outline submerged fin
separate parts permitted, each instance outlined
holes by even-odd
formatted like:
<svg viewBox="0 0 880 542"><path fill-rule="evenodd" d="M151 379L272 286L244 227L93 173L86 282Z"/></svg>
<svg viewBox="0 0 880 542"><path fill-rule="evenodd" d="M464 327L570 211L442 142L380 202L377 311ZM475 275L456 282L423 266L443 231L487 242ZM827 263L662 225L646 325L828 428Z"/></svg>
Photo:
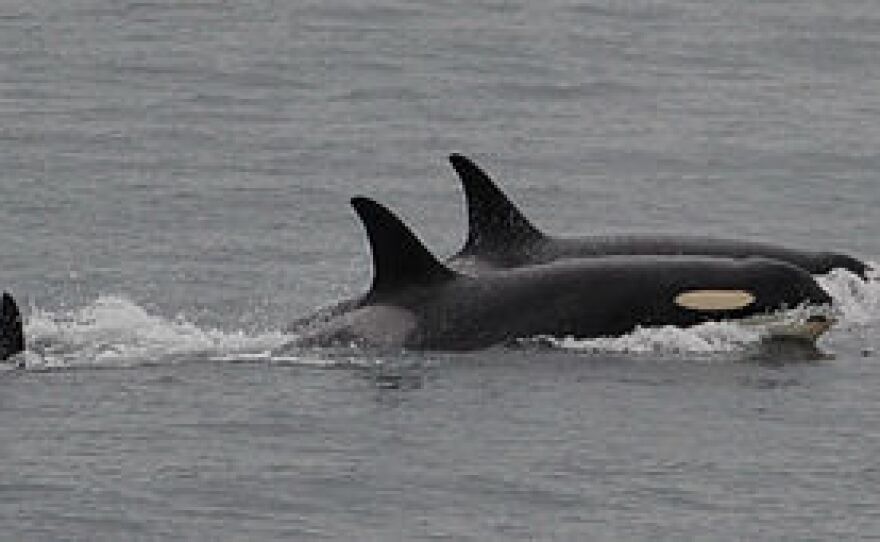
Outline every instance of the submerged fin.
<svg viewBox="0 0 880 542"><path fill-rule="evenodd" d="M455 273L446 267L435 257L400 219L383 206L368 198L362 197L353 197L351 203L365 227L373 256L374 273L373 282L368 298L391 293L409 286L434 284L447 281L455 277Z"/></svg>
<svg viewBox="0 0 880 542"><path fill-rule="evenodd" d="M467 241L461 253L494 252L518 247L544 238L544 234L535 227L496 185L489 176L472 161L461 154L452 154L449 158L451 164L459 176L465 192L469 225Z"/></svg>
<svg viewBox="0 0 880 542"><path fill-rule="evenodd" d="M22 318L19 309L12 296L8 293L4 291L0 305L0 360L5 360L14 355L24 350L25 346Z"/></svg>

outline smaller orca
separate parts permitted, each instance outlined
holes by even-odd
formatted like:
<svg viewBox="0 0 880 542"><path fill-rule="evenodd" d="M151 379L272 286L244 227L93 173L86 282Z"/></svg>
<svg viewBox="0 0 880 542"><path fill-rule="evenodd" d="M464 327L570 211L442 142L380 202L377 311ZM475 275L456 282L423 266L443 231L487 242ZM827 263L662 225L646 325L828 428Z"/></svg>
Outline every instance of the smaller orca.
<svg viewBox="0 0 880 542"><path fill-rule="evenodd" d="M300 328L299 346L359 345L444 350L469 350L536 336L570 336L583 338L622 335L640 326L688 326L711 320L747 318L803 304L828 305L832 300L805 269L779 261L760 258L735 259L704 257L635 256L571 259L520 268L495 270L474 276L462 274L441 263L401 221L385 207L368 198L356 197L350 201L365 228L373 258L374 273L370 290L360 298L339 304L333 311L320 311L311 323ZM828 328L820 325L817 335Z"/></svg>
<svg viewBox="0 0 880 542"><path fill-rule="evenodd" d="M25 349L25 339L24 339L22 318L17 305L13 298L8 292L4 292L0 301L0 360L6 360Z"/></svg>
<svg viewBox="0 0 880 542"><path fill-rule="evenodd" d="M795 250L767 243L693 236L636 235L608 236L590 236L578 238L560 238L548 236L533 225L499 188L493 180L471 160L460 154L452 154L449 159L463 184L467 205L469 231L464 247L447 262L454 267L461 269L508 268L549 262L563 258L645 254L662 255L695 255L740 258L757 256L774 259L794 264L814 274L824 274L836 268L844 268L865 279L869 268L866 264L853 257L838 253Z"/></svg>

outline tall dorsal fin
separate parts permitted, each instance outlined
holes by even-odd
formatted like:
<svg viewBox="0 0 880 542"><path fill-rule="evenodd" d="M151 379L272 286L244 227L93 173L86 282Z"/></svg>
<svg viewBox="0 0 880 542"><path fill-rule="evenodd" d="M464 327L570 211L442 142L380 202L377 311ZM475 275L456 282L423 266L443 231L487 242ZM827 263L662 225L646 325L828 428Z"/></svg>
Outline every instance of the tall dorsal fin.
<svg viewBox="0 0 880 542"><path fill-rule="evenodd" d="M374 270L373 285L367 297L388 294L409 286L434 284L446 281L456 277L455 273L446 267L434 256L402 221L382 205L366 197L353 197L351 203L364 225L372 251Z"/></svg>
<svg viewBox="0 0 880 542"><path fill-rule="evenodd" d="M469 222L468 236L462 253L496 252L521 246L544 238L544 234L534 226L497 186L488 175L471 160L460 154L451 154L449 159L460 178L465 192Z"/></svg>

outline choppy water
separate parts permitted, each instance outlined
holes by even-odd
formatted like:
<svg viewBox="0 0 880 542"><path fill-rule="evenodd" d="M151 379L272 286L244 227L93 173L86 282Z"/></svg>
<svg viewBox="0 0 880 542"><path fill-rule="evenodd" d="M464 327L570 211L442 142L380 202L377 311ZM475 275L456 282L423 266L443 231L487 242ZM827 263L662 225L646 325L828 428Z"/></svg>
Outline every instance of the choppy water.
<svg viewBox="0 0 880 542"><path fill-rule="evenodd" d="M880 259L880 93L880 16L873 2L572 2L328 2L0 1L0 280L27 308L28 369L0 373L0 526L12 540L228 539L461 540L560 539L849 539L880 537L880 364L880 288L838 273L822 279L841 304L842 320L813 350L770 349L754 331L727 324L637 332L624 338L542 344L459 355L413 353L391 357L315 351L276 354L287 321L366 287L371 269L363 235L346 201L358 193L389 203L441 256L457 249L465 231L462 198L446 154L468 153L493 173L538 225L555 233L686 232L765 240Z"/></svg>

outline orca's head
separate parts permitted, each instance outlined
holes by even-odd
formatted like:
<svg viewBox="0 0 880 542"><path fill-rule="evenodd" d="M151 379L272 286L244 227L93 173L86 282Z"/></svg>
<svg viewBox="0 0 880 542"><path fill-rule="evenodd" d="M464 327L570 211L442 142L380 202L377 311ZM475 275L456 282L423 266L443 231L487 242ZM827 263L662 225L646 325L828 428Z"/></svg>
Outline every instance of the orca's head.
<svg viewBox="0 0 880 542"><path fill-rule="evenodd" d="M762 273L764 280L759 288L757 312L774 312L778 309L798 309L794 314L799 323L791 328L785 325L770 332L775 336L814 340L832 326L837 321L832 309L833 300L829 293L823 289L811 274L798 266L782 262L767 261L760 264L764 269Z"/></svg>
<svg viewBox="0 0 880 542"><path fill-rule="evenodd" d="M844 269L859 276L863 280L867 279L871 267L855 258L841 254L829 252L811 255L805 267L780 261L755 259L753 263L763 269L760 273L761 280L756 280L757 300L751 308L757 313L773 312L777 309L800 309L787 316L783 316L783 321L793 315L796 321L776 327L771 326L770 331L772 336L776 337L814 340L838 321L839 309L834 307L834 301L830 294L819 285L812 273L824 274L836 269Z"/></svg>
<svg viewBox="0 0 880 542"><path fill-rule="evenodd" d="M762 305L771 309L784 307L791 308L801 305L831 305L833 300L828 292L824 290L810 273L795 265L778 261L756 258L752 260L762 278L756 282L759 294L758 298Z"/></svg>
<svg viewBox="0 0 880 542"><path fill-rule="evenodd" d="M685 288L678 288L674 302L676 306L699 319L737 318L805 306L831 306L832 297L820 286L812 275L801 267L780 261L754 257L730 263L730 273L716 272L701 275L699 280L690 282Z"/></svg>

